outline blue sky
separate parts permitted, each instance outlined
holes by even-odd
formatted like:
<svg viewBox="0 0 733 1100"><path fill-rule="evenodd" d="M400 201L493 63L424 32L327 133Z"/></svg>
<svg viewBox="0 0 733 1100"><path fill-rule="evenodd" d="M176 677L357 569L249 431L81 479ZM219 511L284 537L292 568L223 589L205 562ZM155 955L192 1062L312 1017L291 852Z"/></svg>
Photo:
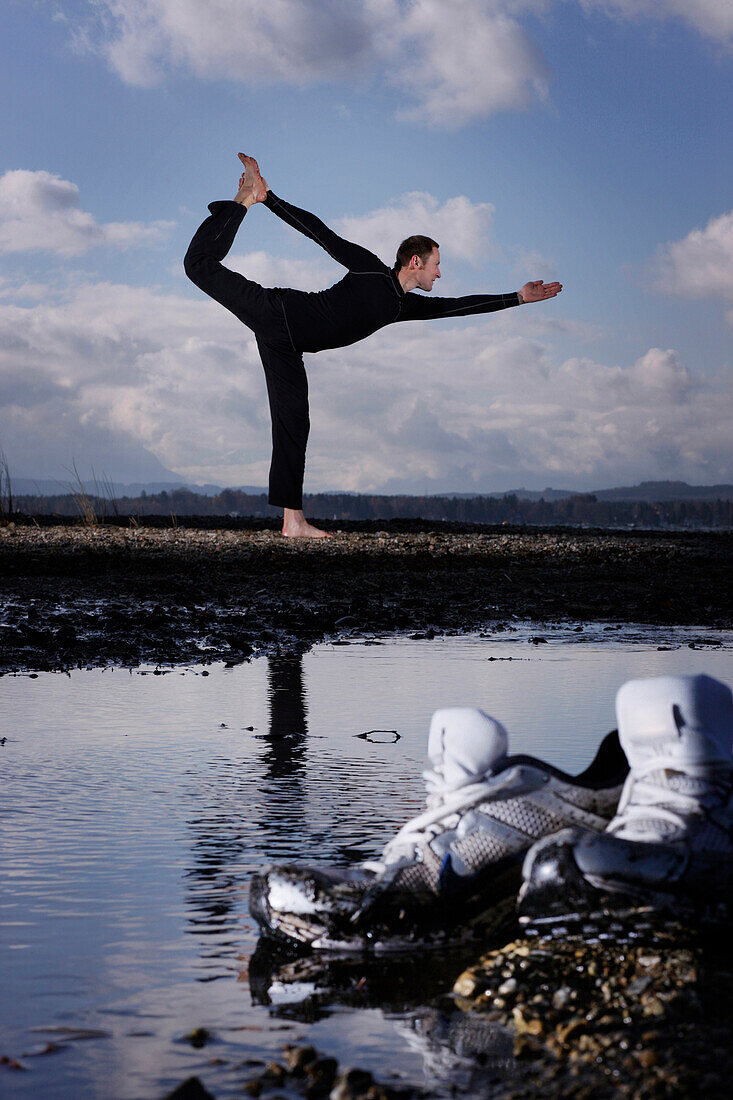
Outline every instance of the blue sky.
<svg viewBox="0 0 733 1100"><path fill-rule="evenodd" d="M440 240L443 277L434 294L514 290L529 278L560 278L566 289L552 301L470 320L394 326L351 348L307 357L313 414L305 490L488 492L522 486L590 489L654 478L733 483L731 328L733 324L733 9L728 0L323 0L61 0L7 0L0 11L4 121L0 137L0 442L14 476L68 480L72 464L119 482L168 478L227 485L267 483L269 428L264 381L251 334L186 281L179 261L210 200L234 194L238 148L255 154L272 188L391 261L400 237L424 231ZM320 289L342 274L324 254L258 207L248 214L227 262L265 284Z"/></svg>

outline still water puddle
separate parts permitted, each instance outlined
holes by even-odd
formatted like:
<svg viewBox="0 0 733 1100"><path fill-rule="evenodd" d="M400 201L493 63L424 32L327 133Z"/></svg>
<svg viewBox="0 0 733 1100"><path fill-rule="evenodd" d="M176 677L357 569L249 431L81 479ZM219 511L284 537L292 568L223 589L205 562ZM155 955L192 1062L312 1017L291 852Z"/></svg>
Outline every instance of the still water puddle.
<svg viewBox="0 0 733 1100"><path fill-rule="evenodd" d="M590 762L601 736L614 726L614 692L630 677L702 671L732 682L733 636L714 632L632 628L550 631L521 626L499 635L317 647L302 658L263 658L233 668L82 671L0 679L4 744L0 745L0 960L3 994L1 1055L20 1061L26 1070L0 1069L0 1095L24 1097L154 1100L195 1074L217 1099L241 1094L247 1059L276 1060L285 1042L307 1042L347 1064L442 1092L471 1084L471 1058L441 1058L423 1033L436 1031L435 1012L422 1006L450 987L466 959L387 962L366 984L336 970L324 979L307 960L277 967L262 951L246 904L249 875L266 862L296 859L343 864L374 856L407 818L422 810L427 728L432 710L446 705L478 705L507 725L511 751L532 753L574 772ZM195 1028L207 1028L213 1039L200 1049L186 1039Z"/></svg>

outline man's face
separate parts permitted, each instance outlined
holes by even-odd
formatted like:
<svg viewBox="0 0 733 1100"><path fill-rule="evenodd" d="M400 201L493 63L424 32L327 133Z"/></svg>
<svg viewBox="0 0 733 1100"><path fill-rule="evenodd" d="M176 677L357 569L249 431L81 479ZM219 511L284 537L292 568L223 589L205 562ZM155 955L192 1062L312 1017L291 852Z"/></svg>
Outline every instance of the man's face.
<svg viewBox="0 0 733 1100"><path fill-rule="evenodd" d="M417 286L424 291L431 291L435 280L441 278L439 269L440 261L439 248L434 248L429 257L416 268L418 279Z"/></svg>

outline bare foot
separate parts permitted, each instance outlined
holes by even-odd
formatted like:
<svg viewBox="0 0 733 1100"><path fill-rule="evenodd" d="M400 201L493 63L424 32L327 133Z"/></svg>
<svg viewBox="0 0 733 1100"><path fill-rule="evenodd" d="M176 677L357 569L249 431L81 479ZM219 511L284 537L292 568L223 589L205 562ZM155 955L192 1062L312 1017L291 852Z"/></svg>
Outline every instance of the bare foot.
<svg viewBox="0 0 733 1100"><path fill-rule="evenodd" d="M257 162L254 158L240 152L238 156L245 168L239 182L239 190L235 200L247 206L264 201L267 196L267 183L262 179Z"/></svg>
<svg viewBox="0 0 733 1100"><path fill-rule="evenodd" d="M286 537L332 538L333 535L310 524L306 519L302 510L288 509L284 509L282 534Z"/></svg>

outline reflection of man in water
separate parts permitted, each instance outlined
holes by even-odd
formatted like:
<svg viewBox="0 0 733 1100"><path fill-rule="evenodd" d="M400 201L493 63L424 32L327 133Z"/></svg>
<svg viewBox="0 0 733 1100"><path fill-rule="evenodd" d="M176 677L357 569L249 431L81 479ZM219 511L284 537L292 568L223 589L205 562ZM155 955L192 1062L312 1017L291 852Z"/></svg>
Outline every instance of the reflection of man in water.
<svg viewBox="0 0 733 1100"><path fill-rule="evenodd" d="M289 656L268 656L268 695L270 718L267 753L264 759L268 766L266 777L270 779L284 779L301 781L305 776L304 757L307 735L307 703L303 672L303 659L301 655Z"/></svg>
<svg viewBox="0 0 733 1100"><path fill-rule="evenodd" d="M419 289L429 293L440 274L439 244L428 237L410 237L401 245L392 270L364 247L342 240L312 213L296 208L276 196L261 177L256 160L239 153L245 168L235 200L210 203L211 214L196 232L184 260L186 273L196 285L232 312L254 332L265 371L272 422L273 446L268 503L284 509L283 535L291 536L327 537L327 533L306 522L302 509L302 490L309 423L307 379L302 354L347 346L394 322L486 313L556 296L563 289L559 283L528 282L517 292L429 300L409 292ZM249 206L262 202L278 217L317 243L349 272L339 283L319 293L308 293L286 288L266 289L221 265Z"/></svg>
<svg viewBox="0 0 733 1100"><path fill-rule="evenodd" d="M265 833L268 849L287 859L301 855L303 840L308 834L307 796L306 783L307 703L301 655L289 657L271 656L267 658L268 676L269 729L264 738L265 747L261 760L220 759L211 763L212 780L202 784L187 822L193 836L191 860L186 877L192 929L204 936L202 956L209 977L226 973L233 929L240 926L239 894L233 887L241 882L242 867L257 868L253 848ZM312 843L323 845L323 834L316 830Z"/></svg>

